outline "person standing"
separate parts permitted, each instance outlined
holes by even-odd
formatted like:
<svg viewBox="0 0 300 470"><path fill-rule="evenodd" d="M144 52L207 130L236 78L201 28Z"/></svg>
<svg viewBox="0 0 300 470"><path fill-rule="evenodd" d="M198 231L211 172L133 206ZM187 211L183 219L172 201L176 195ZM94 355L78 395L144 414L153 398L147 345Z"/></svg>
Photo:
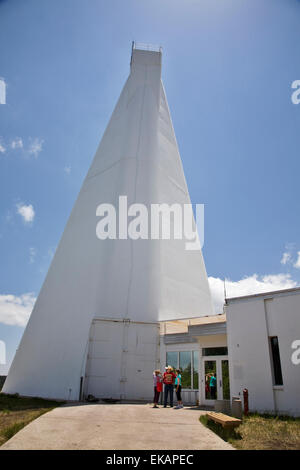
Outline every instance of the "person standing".
<svg viewBox="0 0 300 470"><path fill-rule="evenodd" d="M167 406L168 399L168 395L170 395L170 407L173 407L173 387L174 381L176 377L175 373L173 372L173 368L170 366L166 366L166 371L163 376L164 388L164 408L168 407Z"/></svg>
<svg viewBox="0 0 300 470"><path fill-rule="evenodd" d="M210 397L215 400L217 396L216 389L217 382L216 379L216 375L217 374L213 373L210 378Z"/></svg>
<svg viewBox="0 0 300 470"><path fill-rule="evenodd" d="M210 389L209 385L210 381L210 374L206 374L205 377L205 398L208 399L210 398Z"/></svg>
<svg viewBox="0 0 300 470"><path fill-rule="evenodd" d="M181 390L182 386L181 381L181 372L178 368L176 371L175 386L176 393L177 399L177 406L174 408L177 409L183 408L181 394Z"/></svg>
<svg viewBox="0 0 300 470"><path fill-rule="evenodd" d="M154 402L153 408L158 408L158 405L160 393L162 390L162 378L160 370L156 370L153 372L153 376L154 394L154 398L153 402Z"/></svg>

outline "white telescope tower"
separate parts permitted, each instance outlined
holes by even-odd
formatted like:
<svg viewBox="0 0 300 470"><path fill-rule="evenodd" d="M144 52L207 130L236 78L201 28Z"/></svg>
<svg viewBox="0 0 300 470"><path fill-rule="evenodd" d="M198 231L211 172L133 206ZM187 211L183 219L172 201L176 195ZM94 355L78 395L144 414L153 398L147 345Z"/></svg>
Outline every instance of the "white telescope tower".
<svg viewBox="0 0 300 470"><path fill-rule="evenodd" d="M118 233L126 215L119 205L121 195L128 208L134 204L142 204L150 210L151 205L163 204L184 206L191 203L161 77L162 50L158 48L133 44L130 73L101 141L69 218L12 364L3 389L4 393L18 393L22 395L73 400L88 394L103 398L148 399L152 394L152 370L159 365L159 345L158 322L211 315L213 311L207 276L201 250L186 250L186 239L153 237L132 239L123 232ZM116 238L99 239L96 230L104 215L99 208L104 203L116 208ZM135 205L128 220L133 220ZM172 233L174 224L170 216Z"/></svg>

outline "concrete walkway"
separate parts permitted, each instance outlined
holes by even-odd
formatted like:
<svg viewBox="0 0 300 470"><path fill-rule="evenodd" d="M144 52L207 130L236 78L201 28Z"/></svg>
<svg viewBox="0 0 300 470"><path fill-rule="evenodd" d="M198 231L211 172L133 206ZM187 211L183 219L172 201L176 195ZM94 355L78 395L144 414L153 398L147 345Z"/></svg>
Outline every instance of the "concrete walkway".
<svg viewBox="0 0 300 470"><path fill-rule="evenodd" d="M93 449L116 450L168 450L185 449L189 450L216 449L232 449L232 447L199 422L199 416L206 412L187 407L179 410L167 408L153 409L151 405L121 404L81 404L79 405L67 405L57 408L33 421L2 446L0 450L9 449L43 449Z"/></svg>

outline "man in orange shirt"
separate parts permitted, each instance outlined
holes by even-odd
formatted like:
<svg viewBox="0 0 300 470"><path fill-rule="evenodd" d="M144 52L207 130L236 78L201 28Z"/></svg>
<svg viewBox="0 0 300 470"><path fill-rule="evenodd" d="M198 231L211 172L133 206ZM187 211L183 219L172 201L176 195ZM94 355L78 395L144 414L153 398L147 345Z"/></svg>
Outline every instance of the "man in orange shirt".
<svg viewBox="0 0 300 470"><path fill-rule="evenodd" d="M164 407L167 407L168 395L170 395L170 407L173 407L173 386L176 376L171 366L166 366L166 371L163 376L164 388Z"/></svg>

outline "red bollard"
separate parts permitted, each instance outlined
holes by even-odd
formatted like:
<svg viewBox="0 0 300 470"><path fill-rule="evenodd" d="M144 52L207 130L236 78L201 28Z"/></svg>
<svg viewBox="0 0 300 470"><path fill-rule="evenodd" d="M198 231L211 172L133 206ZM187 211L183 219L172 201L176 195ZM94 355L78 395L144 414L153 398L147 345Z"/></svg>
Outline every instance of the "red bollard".
<svg viewBox="0 0 300 470"><path fill-rule="evenodd" d="M244 415L247 416L248 416L249 410L249 406L248 393L248 389L244 389L243 391L244 407Z"/></svg>

